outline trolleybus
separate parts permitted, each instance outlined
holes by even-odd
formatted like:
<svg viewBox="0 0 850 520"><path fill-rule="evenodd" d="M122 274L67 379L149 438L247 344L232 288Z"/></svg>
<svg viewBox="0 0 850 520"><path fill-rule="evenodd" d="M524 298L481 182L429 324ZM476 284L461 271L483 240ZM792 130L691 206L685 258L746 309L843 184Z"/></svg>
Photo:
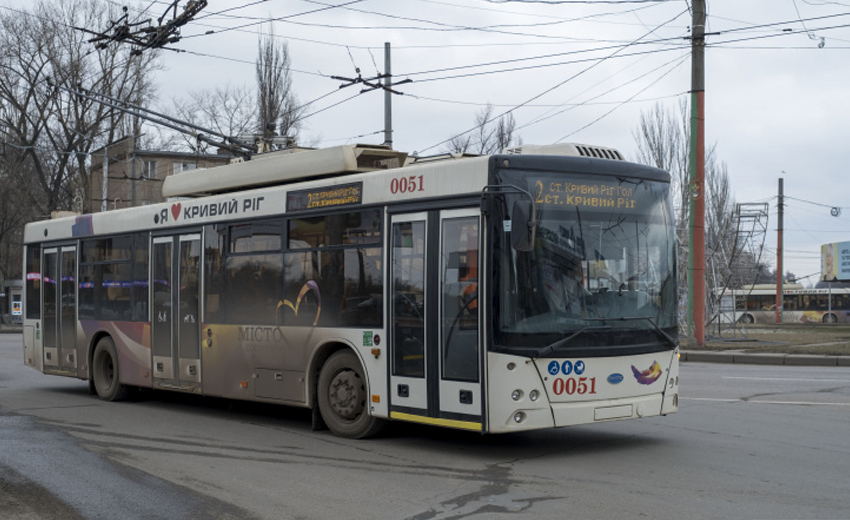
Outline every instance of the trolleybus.
<svg viewBox="0 0 850 520"><path fill-rule="evenodd" d="M786 284L783 289L783 323L850 323L850 288L828 288L806 289L800 284ZM736 320L746 323L767 324L776 323L776 284L758 284L734 291Z"/></svg>
<svg viewBox="0 0 850 520"><path fill-rule="evenodd" d="M326 426L338 435L357 438L372 435L387 421L397 420L492 433L548 428L667 414L678 411L675 236L667 172L624 161L615 150L577 145L525 147L494 156L413 158L381 146L355 146L264 154L244 162L169 176L163 186L166 203L30 223L25 230L24 362L40 372L88 380L92 391L105 400L119 400L135 387L311 408L315 428Z"/></svg>

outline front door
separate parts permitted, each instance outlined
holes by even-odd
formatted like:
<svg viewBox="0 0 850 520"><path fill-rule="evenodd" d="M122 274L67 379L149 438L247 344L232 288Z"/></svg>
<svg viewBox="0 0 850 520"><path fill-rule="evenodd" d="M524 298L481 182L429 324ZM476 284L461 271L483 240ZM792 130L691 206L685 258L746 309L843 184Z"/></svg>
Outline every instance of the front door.
<svg viewBox="0 0 850 520"><path fill-rule="evenodd" d="M184 235L153 238L151 270L151 282L153 302L152 326L153 376L155 386L197 392L201 390L199 290L201 247L199 234L184 234Z"/></svg>
<svg viewBox="0 0 850 520"><path fill-rule="evenodd" d="M479 251L479 211L471 210L447 210L395 215L391 219L390 253L391 271L389 307L391 375L390 379L391 417L419 422L473 430L482 430L482 353L480 336L478 295Z"/></svg>

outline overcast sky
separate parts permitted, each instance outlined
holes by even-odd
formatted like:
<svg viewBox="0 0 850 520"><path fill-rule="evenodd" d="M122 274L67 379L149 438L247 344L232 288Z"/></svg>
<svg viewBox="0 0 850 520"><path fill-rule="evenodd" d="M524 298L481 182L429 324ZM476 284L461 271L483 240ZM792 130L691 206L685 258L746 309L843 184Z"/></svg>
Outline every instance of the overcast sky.
<svg viewBox="0 0 850 520"><path fill-rule="evenodd" d="M512 109L523 143L575 142L610 146L633 158L636 154L634 134L641 113L660 103L674 110L690 89L690 0L622 1L353 0L210 0L208 6L182 30L183 39L172 46L185 52L162 52L165 69L156 77L162 106L191 90L227 84L253 86L258 30L267 30L272 17L276 35L289 43L296 94L303 103L325 96L309 106L303 137L322 146L383 142L383 92L375 91L356 96L359 86L338 89L342 83L328 76L354 77L358 66L365 79L384 69L384 42L391 42L393 80L412 79L393 100L394 148L424 154L443 151L443 141L474 126L475 115L487 102L495 105L498 114ZM706 67L706 141L727 165L735 201L769 203L770 213L764 256L775 264L777 179L785 177L785 268L802 277L820 271L820 244L850 240L850 185L847 172L850 111L847 95L850 82L850 0L708 0ZM130 7L131 18L160 17L168 2L145 0ZM842 208L840 217L830 216L832 206Z"/></svg>

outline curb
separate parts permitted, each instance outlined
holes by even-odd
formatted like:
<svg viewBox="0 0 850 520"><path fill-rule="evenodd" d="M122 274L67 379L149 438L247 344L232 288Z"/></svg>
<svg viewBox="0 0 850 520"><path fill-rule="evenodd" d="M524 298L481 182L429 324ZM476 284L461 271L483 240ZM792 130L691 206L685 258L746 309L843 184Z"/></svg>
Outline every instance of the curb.
<svg viewBox="0 0 850 520"><path fill-rule="evenodd" d="M823 366L832 367L837 366L850 367L850 356L829 356L769 353L749 353L714 351L681 351L681 361L688 362L730 363L741 364L775 365L798 366Z"/></svg>

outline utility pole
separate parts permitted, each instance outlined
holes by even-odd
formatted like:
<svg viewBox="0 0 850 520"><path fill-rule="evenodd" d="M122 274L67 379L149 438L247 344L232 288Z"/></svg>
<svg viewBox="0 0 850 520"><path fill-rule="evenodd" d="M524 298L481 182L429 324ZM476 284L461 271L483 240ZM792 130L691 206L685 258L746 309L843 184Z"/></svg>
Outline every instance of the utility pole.
<svg viewBox="0 0 850 520"><path fill-rule="evenodd" d="M390 42L385 42L385 64L384 93L385 115L384 144L392 148L393 143L392 132L392 93L391 89L392 85L391 66L391 46Z"/></svg>
<svg viewBox="0 0 850 520"><path fill-rule="evenodd" d="M108 160L109 162L108 153L108 146L104 146L103 172L102 191L102 199L101 212L106 212L108 208Z"/></svg>
<svg viewBox="0 0 850 520"><path fill-rule="evenodd" d="M133 147L131 163L131 174L132 202L132 206L135 208L137 199L136 196L136 153L137 149L136 142L137 137L135 135L133 138Z"/></svg>
<svg viewBox="0 0 850 520"><path fill-rule="evenodd" d="M777 324L781 324L783 319L783 248L783 217L784 209L783 178L778 178L778 201L777 205L778 213L777 244L776 292L775 317Z"/></svg>
<svg viewBox="0 0 850 520"><path fill-rule="evenodd" d="M705 172L704 98L705 89L704 46L706 15L706 0L692 0L692 69L691 114L690 171L688 293L689 341L700 347L705 347L705 230L704 226L705 198L704 182Z"/></svg>

